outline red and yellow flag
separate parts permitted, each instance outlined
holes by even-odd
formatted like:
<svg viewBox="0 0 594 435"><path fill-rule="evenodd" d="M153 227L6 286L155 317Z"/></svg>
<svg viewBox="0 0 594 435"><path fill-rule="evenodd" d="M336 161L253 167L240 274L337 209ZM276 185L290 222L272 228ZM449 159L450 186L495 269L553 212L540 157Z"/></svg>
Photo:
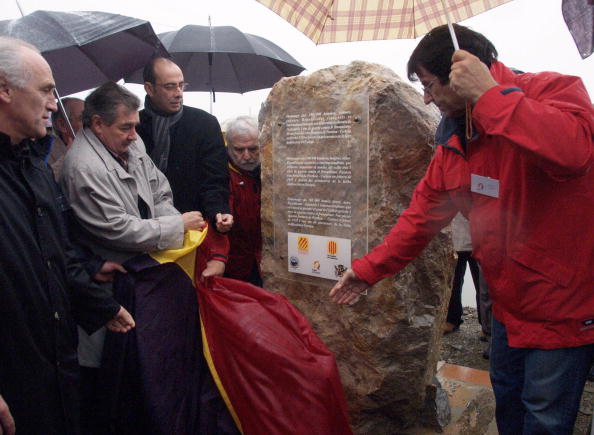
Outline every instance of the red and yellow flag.
<svg viewBox="0 0 594 435"><path fill-rule="evenodd" d="M290 434L331 435L353 434L348 422L347 407L334 355L317 336L304 316L283 296L241 281L218 277L202 282L198 279L199 272L187 267L196 257L196 248L204 238L193 235L186 238L184 249L151 254L158 262L174 262L180 265L179 272L188 274L196 286L202 334L203 352L214 380L239 430L244 434L286 435ZM196 258L196 263L200 265L201 259Z"/></svg>

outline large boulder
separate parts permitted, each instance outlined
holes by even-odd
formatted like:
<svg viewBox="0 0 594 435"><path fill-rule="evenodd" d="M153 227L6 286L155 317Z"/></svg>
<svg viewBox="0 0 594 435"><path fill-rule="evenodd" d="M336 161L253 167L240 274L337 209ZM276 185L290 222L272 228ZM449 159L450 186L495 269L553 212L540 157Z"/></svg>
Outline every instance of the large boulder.
<svg viewBox="0 0 594 435"><path fill-rule="evenodd" d="M352 428L358 434L391 434L425 420L427 424L444 425L449 414L447 401L435 399L443 396L435 379L441 334L449 297L454 258L448 233L440 233L421 254L396 277L383 280L351 306L338 306L330 302L327 294L336 281L292 272L287 247L287 233L292 231L351 239L353 257L359 256L379 243L408 205L414 188L423 175L433 153L432 143L439 115L435 108L425 105L419 93L390 70L377 64L354 62L347 66L334 66L308 75L283 79L274 86L260 112L260 140L262 148L262 185L263 275L266 288L284 295L308 317L319 336L336 355L349 406ZM287 137L296 138L294 123L290 134L286 123L300 114L309 122L301 131L303 143L310 139L306 154L312 156L312 146L326 163L333 156L352 156L352 161L347 170L341 162L336 168L347 174L343 181L316 185L316 196L325 196L338 204L348 204L352 210L331 223L315 225L297 230L287 223L287 197L308 196L307 192L287 181L287 160ZM329 124L324 120L336 118L340 115L350 127L335 125L313 135L311 127ZM312 113L319 117L317 123L311 120Z"/></svg>

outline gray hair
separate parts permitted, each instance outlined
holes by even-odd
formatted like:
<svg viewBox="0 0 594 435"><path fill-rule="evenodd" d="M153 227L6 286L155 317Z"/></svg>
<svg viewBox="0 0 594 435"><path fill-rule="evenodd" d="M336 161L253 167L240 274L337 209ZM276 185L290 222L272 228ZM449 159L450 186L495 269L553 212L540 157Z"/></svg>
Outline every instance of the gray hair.
<svg viewBox="0 0 594 435"><path fill-rule="evenodd" d="M140 106L140 102L139 98L124 87L112 82L106 82L91 93L85 100L83 115L83 123L84 127L90 127L93 116L98 115L107 125L111 125L117 120L118 109L120 105L131 111L137 111Z"/></svg>
<svg viewBox="0 0 594 435"><path fill-rule="evenodd" d="M25 87L31 77L30 70L24 64L22 56L24 49L29 49L39 54L39 50L34 46L24 41L14 38L4 36L0 36L0 76L4 77L9 84L21 88Z"/></svg>
<svg viewBox="0 0 594 435"><path fill-rule="evenodd" d="M240 116L230 120L226 124L226 129L225 133L228 143L233 143L233 138L238 136L253 135L258 136L258 124L256 118L251 116Z"/></svg>
<svg viewBox="0 0 594 435"><path fill-rule="evenodd" d="M51 117L52 125L56 126L55 125L58 119L65 120L67 116L69 119L71 116L70 102L77 101L84 101L80 99L73 97L67 97L60 99L63 105L66 112L66 116L62 110L62 106L59 104L57 104L58 109L54 112L52 112Z"/></svg>

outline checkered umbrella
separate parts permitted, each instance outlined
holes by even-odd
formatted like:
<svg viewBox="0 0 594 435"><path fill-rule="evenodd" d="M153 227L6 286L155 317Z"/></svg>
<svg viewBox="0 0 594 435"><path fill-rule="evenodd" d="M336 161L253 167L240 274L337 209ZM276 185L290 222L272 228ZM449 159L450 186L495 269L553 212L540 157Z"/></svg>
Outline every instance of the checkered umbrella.
<svg viewBox="0 0 594 435"><path fill-rule="evenodd" d="M417 38L437 26L444 24L448 21L445 10L454 22L458 22L505 3L512 0L368 0L364 1L350 0L257 0L293 25L317 44L354 41Z"/></svg>

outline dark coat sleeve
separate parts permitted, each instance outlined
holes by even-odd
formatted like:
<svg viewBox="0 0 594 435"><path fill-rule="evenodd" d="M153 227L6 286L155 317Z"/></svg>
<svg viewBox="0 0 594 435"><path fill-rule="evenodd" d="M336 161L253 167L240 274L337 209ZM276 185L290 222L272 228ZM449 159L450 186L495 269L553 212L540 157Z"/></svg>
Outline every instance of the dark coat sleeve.
<svg viewBox="0 0 594 435"><path fill-rule="evenodd" d="M91 254L89 250L79 244L75 239L77 224L67 204L61 204L62 229L66 270L66 282L70 296L73 317L77 323L89 334L94 332L103 326L117 314L121 305L115 300L110 292L92 280L92 276L99 270L104 260ZM61 192L59 197L65 199Z"/></svg>
<svg viewBox="0 0 594 435"><path fill-rule="evenodd" d="M118 313L120 306L108 291L92 281L90 276L80 262L75 258L73 250L67 250L67 273L68 283L71 294L71 300L73 311L73 316L78 324L88 333L91 334L103 326Z"/></svg>
<svg viewBox="0 0 594 435"><path fill-rule="evenodd" d="M218 120L212 115L200 109L184 106L184 112L182 118L170 128L172 138L167 170L165 174L170 183L174 199L174 206L182 213L190 211L201 211L214 225L216 213L230 213L228 201L229 197L228 159L227 152ZM152 121L145 111L140 111L140 124L136 130L143 140L149 155L154 146L152 131Z"/></svg>

